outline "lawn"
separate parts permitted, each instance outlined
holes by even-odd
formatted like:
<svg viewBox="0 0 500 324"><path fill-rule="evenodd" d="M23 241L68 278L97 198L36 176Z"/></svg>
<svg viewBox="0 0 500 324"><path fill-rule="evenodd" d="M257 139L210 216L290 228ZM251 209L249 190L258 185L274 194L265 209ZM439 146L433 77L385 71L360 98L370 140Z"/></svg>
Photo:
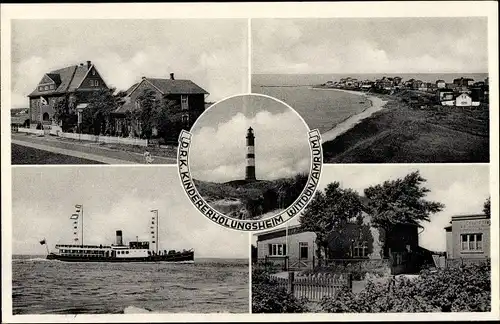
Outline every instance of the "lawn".
<svg viewBox="0 0 500 324"><path fill-rule="evenodd" d="M15 144L11 144L11 165L20 164L103 164L103 163L95 161L71 156L55 153Z"/></svg>

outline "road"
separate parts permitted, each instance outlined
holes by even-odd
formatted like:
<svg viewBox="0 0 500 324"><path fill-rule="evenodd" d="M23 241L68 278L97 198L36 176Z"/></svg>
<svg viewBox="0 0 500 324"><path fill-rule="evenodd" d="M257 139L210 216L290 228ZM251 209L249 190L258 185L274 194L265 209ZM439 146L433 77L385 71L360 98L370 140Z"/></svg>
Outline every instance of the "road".
<svg viewBox="0 0 500 324"><path fill-rule="evenodd" d="M13 145L12 164L87 164L84 160L93 161L97 164L146 164L143 154L104 147L96 143L90 143L63 141L51 136L39 137L31 135L13 133L11 141ZM177 159L155 156L153 156L153 164L175 164ZM33 150L44 151L59 155L55 156L46 154L46 158L52 162L44 163L41 153ZM14 158L14 145L26 147L23 153L17 146L15 149L17 154ZM31 159L27 154L29 151L38 157ZM62 158L68 156L75 158L75 159ZM30 163L23 161L40 161ZM66 163L65 160L73 162Z"/></svg>

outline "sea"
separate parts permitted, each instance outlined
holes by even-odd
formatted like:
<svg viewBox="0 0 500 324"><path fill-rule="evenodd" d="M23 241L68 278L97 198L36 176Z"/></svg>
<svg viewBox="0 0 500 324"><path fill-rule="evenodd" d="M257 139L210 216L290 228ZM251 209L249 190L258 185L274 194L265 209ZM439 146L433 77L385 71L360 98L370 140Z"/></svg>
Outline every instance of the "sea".
<svg viewBox="0 0 500 324"><path fill-rule="evenodd" d="M322 84L328 81L338 81L342 78L351 77L361 80L369 79L374 81L378 78L400 76L404 81L413 78L428 82L434 82L440 78L451 83L456 78L464 77L471 78L477 81L483 81L488 77L488 73L464 73L460 74L454 73L433 73L401 74L388 73L384 74L252 74L252 92L268 95L287 103L299 113L311 129L318 129L321 133L325 133L352 116L360 113L371 106L371 102L358 95L341 91L313 89L312 86Z"/></svg>
<svg viewBox="0 0 500 324"><path fill-rule="evenodd" d="M12 288L13 314L124 314L129 309L137 309L141 312L164 313L249 313L249 270L248 259L226 259L200 258L191 263L89 263L79 262L71 263L47 259L39 256L13 256L12 265Z"/></svg>

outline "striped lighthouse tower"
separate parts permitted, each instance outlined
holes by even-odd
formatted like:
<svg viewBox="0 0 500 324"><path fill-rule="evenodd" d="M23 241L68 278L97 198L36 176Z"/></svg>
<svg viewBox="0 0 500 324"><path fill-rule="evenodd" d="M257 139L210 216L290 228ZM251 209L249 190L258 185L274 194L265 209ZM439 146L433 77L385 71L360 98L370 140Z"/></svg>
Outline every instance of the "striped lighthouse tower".
<svg viewBox="0 0 500 324"><path fill-rule="evenodd" d="M247 132L246 141L247 150L246 157L246 167L245 180L248 181L254 181L256 180L255 171L255 156L254 143L255 137L253 131L254 130L250 127Z"/></svg>

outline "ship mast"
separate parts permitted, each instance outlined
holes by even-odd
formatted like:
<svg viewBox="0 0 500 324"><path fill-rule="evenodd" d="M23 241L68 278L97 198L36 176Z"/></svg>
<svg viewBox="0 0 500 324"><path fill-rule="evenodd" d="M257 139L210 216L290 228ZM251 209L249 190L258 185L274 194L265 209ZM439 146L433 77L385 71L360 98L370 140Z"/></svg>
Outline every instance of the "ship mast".
<svg viewBox="0 0 500 324"><path fill-rule="evenodd" d="M155 253L158 254L158 249L159 233L158 229L159 227L158 223L159 223L158 211L159 210L155 209L150 211L155 214L154 215L156 228L155 235L156 233L155 242L156 244L155 249Z"/></svg>

